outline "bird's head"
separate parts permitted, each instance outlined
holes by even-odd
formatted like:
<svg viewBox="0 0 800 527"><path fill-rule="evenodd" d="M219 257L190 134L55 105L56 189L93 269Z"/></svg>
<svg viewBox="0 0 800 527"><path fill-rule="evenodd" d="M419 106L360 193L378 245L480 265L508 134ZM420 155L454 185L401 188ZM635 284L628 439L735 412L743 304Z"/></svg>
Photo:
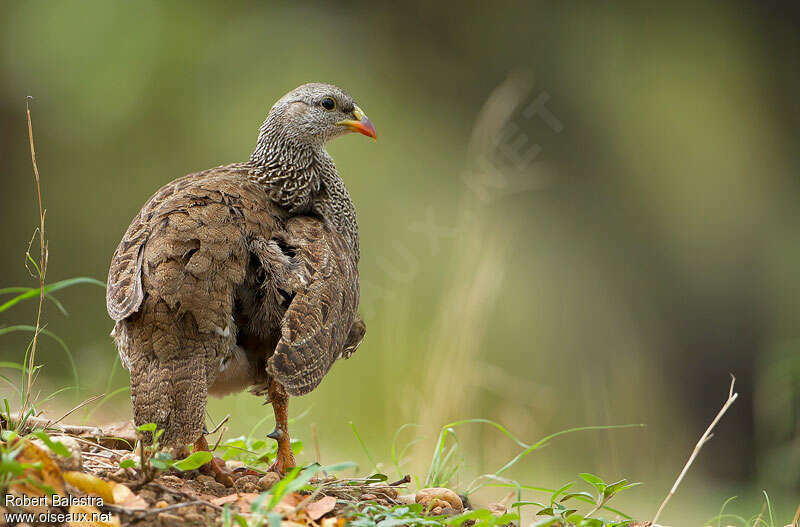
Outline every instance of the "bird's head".
<svg viewBox="0 0 800 527"><path fill-rule="evenodd" d="M283 96L271 109L262 129L262 135L266 132L304 143L310 146L320 147L333 138L352 132L357 132L376 139L376 131L370 120L356 104L351 96L341 89L333 85L318 83L311 83L302 85Z"/></svg>

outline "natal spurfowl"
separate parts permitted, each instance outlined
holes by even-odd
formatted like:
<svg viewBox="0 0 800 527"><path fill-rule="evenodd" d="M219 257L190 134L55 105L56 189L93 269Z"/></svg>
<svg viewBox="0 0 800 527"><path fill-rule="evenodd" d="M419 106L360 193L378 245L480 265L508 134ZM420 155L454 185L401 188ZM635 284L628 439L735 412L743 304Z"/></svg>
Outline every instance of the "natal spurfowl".
<svg viewBox="0 0 800 527"><path fill-rule="evenodd" d="M220 396L250 388L255 395L266 395L274 410L276 427L270 436L279 442L273 469L282 474L294 465L287 428L287 397L308 393L316 387L338 357L350 357L362 340L366 327L357 313L359 298L359 241L355 207L324 144L352 130L376 138L373 124L345 91L327 84L306 84L285 95L273 106L261 127L256 147L248 162L227 165L188 175L168 183L153 195L134 219L113 255L108 276L107 310L116 323L113 333L122 363L129 371L135 424L154 423L164 431L160 443L171 448L205 447L204 426L207 393ZM213 462L211 468L228 483L219 465Z"/></svg>

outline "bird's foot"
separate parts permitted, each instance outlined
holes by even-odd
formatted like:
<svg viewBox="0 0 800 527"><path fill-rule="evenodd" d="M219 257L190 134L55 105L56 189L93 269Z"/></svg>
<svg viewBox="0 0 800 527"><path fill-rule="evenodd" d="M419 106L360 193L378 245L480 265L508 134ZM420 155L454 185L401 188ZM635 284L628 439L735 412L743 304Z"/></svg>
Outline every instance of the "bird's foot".
<svg viewBox="0 0 800 527"><path fill-rule="evenodd" d="M199 468L200 472L206 475L214 477L215 480L226 487L234 487L234 482L230 473L225 466L224 461L216 457L214 457L212 452L212 459L206 464ZM194 445L196 451L210 451L209 446L204 436L202 436Z"/></svg>
<svg viewBox="0 0 800 527"><path fill-rule="evenodd" d="M266 436L275 440L278 444L278 448L275 460L268 470L269 471L278 473L280 476L284 476L288 470L296 466L295 460L290 445L290 440L288 434L276 427L274 431Z"/></svg>
<svg viewBox="0 0 800 527"><path fill-rule="evenodd" d="M201 473L214 477L215 480L226 487L234 487L234 481L229 471L225 468L224 463L221 459L214 457L208 463L200 468Z"/></svg>

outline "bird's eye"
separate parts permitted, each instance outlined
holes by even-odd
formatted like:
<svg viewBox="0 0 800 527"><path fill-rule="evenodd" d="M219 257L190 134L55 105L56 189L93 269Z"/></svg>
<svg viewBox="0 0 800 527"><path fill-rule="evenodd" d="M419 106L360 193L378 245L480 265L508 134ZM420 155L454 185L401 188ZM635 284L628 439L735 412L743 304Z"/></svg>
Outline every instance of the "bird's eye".
<svg viewBox="0 0 800 527"><path fill-rule="evenodd" d="M320 105L326 110L328 111L332 111L336 108L336 104L333 98L329 97L325 97L320 101Z"/></svg>

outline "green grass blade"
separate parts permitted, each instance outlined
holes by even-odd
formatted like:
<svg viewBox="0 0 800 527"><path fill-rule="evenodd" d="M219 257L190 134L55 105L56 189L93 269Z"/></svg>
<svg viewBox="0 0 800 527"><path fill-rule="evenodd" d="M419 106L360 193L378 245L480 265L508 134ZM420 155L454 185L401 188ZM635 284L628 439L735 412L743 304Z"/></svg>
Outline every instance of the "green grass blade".
<svg viewBox="0 0 800 527"><path fill-rule="evenodd" d="M522 448L526 449L532 447L518 438L502 425L492 420L481 418L472 418L453 422L443 426L436 444L428 473L425 481L426 487L430 484L436 472L442 468L441 460L442 452L448 434L454 434L452 429L457 426L468 424L486 424L498 430L515 443Z"/></svg>
<svg viewBox="0 0 800 527"><path fill-rule="evenodd" d="M268 420L273 418L273 416L269 413L268 413L254 425L247 436L249 440L253 439L254 436L257 429L261 426Z"/></svg>
<svg viewBox="0 0 800 527"><path fill-rule="evenodd" d="M405 429L413 427L421 428L421 425L413 423L407 423L400 426L395 433L391 445L391 451L390 449L393 464L397 472L398 476L403 477L400 466L400 463L404 455L408 448L420 440L422 438L416 438L405 445L398 455L397 450L396 452L397 443L399 436Z"/></svg>
<svg viewBox="0 0 800 527"><path fill-rule="evenodd" d="M21 394L20 390L19 389L14 382L11 381L7 376L0 374L0 380L2 380L8 384L17 394Z"/></svg>
<svg viewBox="0 0 800 527"><path fill-rule="evenodd" d="M77 284L93 284L105 288L106 286L104 283L92 278L86 277L77 277L56 282L44 287L44 291L45 295ZM26 291L0 305L0 312L4 311L23 300L40 296L40 288L27 288ZM7 288L3 291L13 290L18 291L22 288Z"/></svg>
<svg viewBox="0 0 800 527"><path fill-rule="evenodd" d="M351 421L349 424L362 449L370 462L376 473L381 472L377 465L370 453L366 445L358 432L354 422Z"/></svg>
<svg viewBox="0 0 800 527"><path fill-rule="evenodd" d="M22 293L33 292L35 297L39 292L39 288L21 287L10 287L0 289L0 295L4 294L17 293ZM65 316L68 316L68 313L61 302L54 296L46 293L45 297L51 301Z"/></svg>
<svg viewBox="0 0 800 527"><path fill-rule="evenodd" d="M73 386L69 386L67 387L63 387L53 392L42 400L41 400L39 404L42 405L47 402L48 402L53 399L58 395L62 393L70 390L77 389L77 388Z"/></svg>
<svg viewBox="0 0 800 527"><path fill-rule="evenodd" d="M25 369L24 366L18 363L12 362L8 362L2 361L4 362L0 362L0 368L6 368L15 369L19 371L24 372Z"/></svg>
<svg viewBox="0 0 800 527"><path fill-rule="evenodd" d="M76 388L79 388L79 380L77 367L71 351L64 341L60 337L46 329L40 328L39 333L47 336L56 341L65 353L70 363ZM0 336L8 333L20 331L36 333L36 329L34 326L24 325L16 325L0 329Z"/></svg>
<svg viewBox="0 0 800 527"><path fill-rule="evenodd" d="M127 386L123 386L106 395L87 413L85 417L84 422L88 422L95 411L111 398L116 395L128 391L130 388Z"/></svg>
<svg viewBox="0 0 800 527"><path fill-rule="evenodd" d="M766 490L765 490L763 491L762 491L765 497L766 502L770 520L769 523L770 527L775 527L773 512L770 500Z"/></svg>
<svg viewBox="0 0 800 527"><path fill-rule="evenodd" d="M550 440L560 436L576 432L585 431L607 430L631 428L643 428L644 424L627 424L623 425L604 425L577 427L564 430L546 436L528 447L513 458L505 465L494 473L498 475L511 468L522 459L532 452L546 445Z"/></svg>

